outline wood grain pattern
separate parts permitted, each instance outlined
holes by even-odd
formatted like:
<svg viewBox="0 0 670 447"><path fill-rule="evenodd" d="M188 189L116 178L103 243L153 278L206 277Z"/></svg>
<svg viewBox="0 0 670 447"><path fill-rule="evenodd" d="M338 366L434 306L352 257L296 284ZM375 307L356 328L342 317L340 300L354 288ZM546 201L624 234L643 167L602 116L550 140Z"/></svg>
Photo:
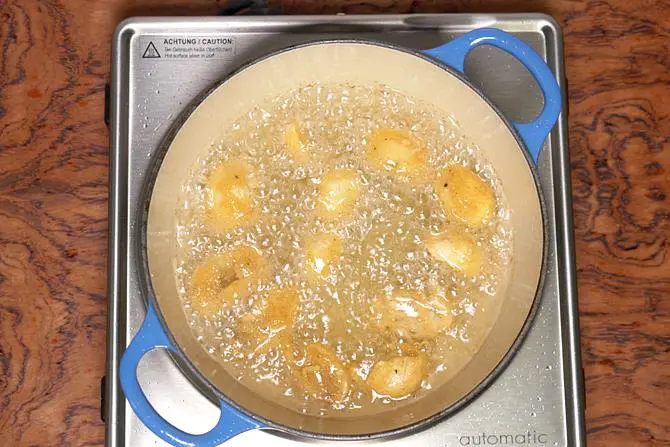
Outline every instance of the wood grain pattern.
<svg viewBox="0 0 670 447"><path fill-rule="evenodd" d="M99 378L104 374L106 299L108 133L103 121L104 84L109 78L110 39L113 28L122 18L133 15L195 15L216 13L225 2L202 0L70 0L0 0L0 446L103 445L104 437L99 408ZM268 2L291 13L466 12L544 12L553 15L564 28L570 103L570 141L584 366L586 372L588 440L590 446L670 446L670 98L670 3L666 0L488 0L335 0L316 2L305 0L277 0Z"/></svg>

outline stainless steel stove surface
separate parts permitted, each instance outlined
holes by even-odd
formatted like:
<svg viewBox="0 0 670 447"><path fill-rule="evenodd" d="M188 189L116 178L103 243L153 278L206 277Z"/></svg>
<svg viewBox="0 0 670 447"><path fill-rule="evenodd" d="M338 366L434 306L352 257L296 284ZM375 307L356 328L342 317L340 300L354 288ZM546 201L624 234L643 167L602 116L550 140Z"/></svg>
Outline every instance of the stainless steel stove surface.
<svg viewBox="0 0 670 447"><path fill-rule="evenodd" d="M390 42L417 49L431 48L465 32L483 26L494 26L517 35L545 57L565 93L561 32L555 22L543 15L413 15L409 16L303 16L130 19L119 26L114 42L111 106L112 159L110 197L110 257L108 369L105 402L107 445L136 447L166 445L140 422L125 400L117 380L119 358L143 321L146 306L139 286L135 255L138 201L150 161L173 122L207 88L246 61L291 44L327 38L364 38ZM473 402L454 415L424 431L388 441L362 441L367 444L433 447L478 445L535 446L584 446L582 383L579 350L565 113L543 147L538 167L548 212L549 258L539 312L523 346L500 377ZM150 401L164 418L186 432L203 433L215 425L219 416L218 407L196 389L163 351L152 351L141 361L137 376ZM542 106L542 95L529 74L509 55L487 46L475 49L466 62L466 73L510 118L523 121L532 119ZM301 440L267 431L247 432L227 442L225 447L268 445L273 447L339 443Z"/></svg>

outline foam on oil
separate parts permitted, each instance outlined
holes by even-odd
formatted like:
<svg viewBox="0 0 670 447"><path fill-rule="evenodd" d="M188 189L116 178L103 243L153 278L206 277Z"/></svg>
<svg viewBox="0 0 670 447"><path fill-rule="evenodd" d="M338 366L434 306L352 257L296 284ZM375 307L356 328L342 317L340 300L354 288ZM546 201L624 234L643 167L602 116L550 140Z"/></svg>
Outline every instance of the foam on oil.
<svg viewBox="0 0 670 447"><path fill-rule="evenodd" d="M310 414L336 415L344 410L368 413L402 405L403 401L380 397L365 386L365 378L373 363L384 356L401 354L403 344L410 343L428 356L430 369L419 390L410 399L417 399L455 374L471 359L486 336L486 330L472 323L478 319L494 321L511 261L512 237L507 206L493 168L481 156L477 148L459 130L457 121L426 104L419 103L385 86L311 85L292 91L253 110L222 132L222 138L193 170L179 200L177 238L180 247L177 274L184 308L195 336L211 355L219 359L225 369L248 387L273 397L288 407ZM495 218L484 228L472 233L483 252L484 265L476 277L466 277L432 258L423 244L429 235L443 232L450 221L433 190L434 176L415 182L369 166L363 155L369 135L378 127L409 130L427 149L429 172L436 172L454 163L470 167L494 189L497 201ZM249 315L259 315L271 289L289 286L299 290L300 302L292 331L297 359L309 343L326 343L334 349L339 360L349 367L353 377L351 392L340 402L303 392L296 381L293 362L278 349L263 350L242 334L239 322ZM193 270L209 255L227 252L238 246L254 246L270 263L272 274L243 303L238 300L212 317L193 309L187 292ZM375 303L387 292L398 289L435 293L445 296L455 319L451 327L435 338L416 342L390 337L374 327ZM214 231L205 224L205 189L208 176L224 161L234 159L248 162L256 183L254 203L259 213L254 223L227 231ZM360 178L361 192L351 211L340 219L323 220L316 214L319 181L325 173L337 168L354 169ZM338 236L343 250L323 282L308 281L304 247L307 237L324 232ZM285 148L284 131L292 123L297 123L308 141L309 160L298 162L290 158Z"/></svg>

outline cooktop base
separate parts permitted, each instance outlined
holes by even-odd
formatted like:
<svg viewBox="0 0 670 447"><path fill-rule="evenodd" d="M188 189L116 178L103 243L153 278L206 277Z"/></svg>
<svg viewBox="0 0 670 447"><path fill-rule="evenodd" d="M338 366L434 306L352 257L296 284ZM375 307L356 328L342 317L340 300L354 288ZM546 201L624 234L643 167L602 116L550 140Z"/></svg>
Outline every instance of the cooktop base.
<svg viewBox="0 0 670 447"><path fill-rule="evenodd" d="M108 369L104 395L107 445L140 447L166 445L143 425L126 402L117 380L119 359L145 317L145 305L138 278L135 251L138 201L149 163L169 127L199 94L244 62L296 43L332 38L362 38L384 41L418 49L431 48L478 27L497 27L519 36L545 58L565 93L561 31L547 15L521 15L262 16L195 18L153 18L131 19L120 25L115 36L110 106L112 143L110 199L110 261ZM363 441L367 444L432 447L459 446L584 446L582 383L579 352L566 127L564 113L543 147L538 167L548 212L549 259L539 312L524 344L502 375L477 399L455 415L422 432L388 441ZM141 361L137 376L149 400L163 417L184 431L203 434L216 424L220 410L184 376L165 352L153 351ZM491 47L479 47L466 60L466 75L499 106L508 118L521 121L532 119L542 107L542 96L529 73L511 57ZM271 443L274 447L330 444L298 439L258 430L245 433L227 442L226 447L261 445Z"/></svg>

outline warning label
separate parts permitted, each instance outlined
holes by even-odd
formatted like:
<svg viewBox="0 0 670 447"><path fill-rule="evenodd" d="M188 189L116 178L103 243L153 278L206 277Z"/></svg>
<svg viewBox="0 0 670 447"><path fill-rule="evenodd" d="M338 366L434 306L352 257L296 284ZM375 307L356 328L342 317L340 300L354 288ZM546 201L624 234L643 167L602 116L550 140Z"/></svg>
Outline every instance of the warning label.
<svg viewBox="0 0 670 447"><path fill-rule="evenodd" d="M195 36L189 37L185 36L173 37L157 36L155 37L146 37L140 40L142 59L162 60L181 60L204 59L223 59L232 58L235 54L235 38L230 36L223 36L219 37L209 36Z"/></svg>
<svg viewBox="0 0 670 447"><path fill-rule="evenodd" d="M142 58L159 58L161 57L152 41L147 46L143 54Z"/></svg>

